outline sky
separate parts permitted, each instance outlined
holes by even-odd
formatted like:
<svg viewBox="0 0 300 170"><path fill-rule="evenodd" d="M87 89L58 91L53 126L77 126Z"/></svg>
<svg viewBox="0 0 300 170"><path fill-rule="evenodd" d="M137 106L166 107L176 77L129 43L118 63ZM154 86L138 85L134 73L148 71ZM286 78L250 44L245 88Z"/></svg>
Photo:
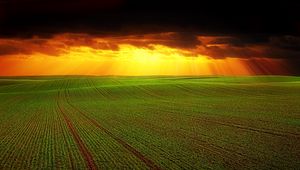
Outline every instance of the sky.
<svg viewBox="0 0 300 170"><path fill-rule="evenodd" d="M141 1L133 0L0 0L0 76L45 75L180 75L300 75L300 16L297 11L300 7L300 3L289 1L278 2L244 1L237 2L231 1L198 1L186 0L182 1L160 0L145 0Z"/></svg>

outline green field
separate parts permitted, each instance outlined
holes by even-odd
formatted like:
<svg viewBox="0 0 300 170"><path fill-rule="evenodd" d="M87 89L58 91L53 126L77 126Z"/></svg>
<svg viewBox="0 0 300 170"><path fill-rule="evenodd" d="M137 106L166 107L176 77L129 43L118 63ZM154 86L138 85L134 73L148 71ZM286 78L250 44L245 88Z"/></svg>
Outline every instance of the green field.
<svg viewBox="0 0 300 170"><path fill-rule="evenodd" d="M154 169L300 169L300 77L259 76L255 77L105 77L90 77L76 76L58 77L0 77L0 169Z"/></svg>

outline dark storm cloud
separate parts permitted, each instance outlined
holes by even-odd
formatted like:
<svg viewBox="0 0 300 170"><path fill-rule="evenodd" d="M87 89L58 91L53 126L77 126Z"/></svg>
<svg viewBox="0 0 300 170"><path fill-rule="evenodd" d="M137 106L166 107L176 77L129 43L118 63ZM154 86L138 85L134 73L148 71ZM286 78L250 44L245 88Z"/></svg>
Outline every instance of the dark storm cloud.
<svg viewBox="0 0 300 170"><path fill-rule="evenodd" d="M273 2L269 4L258 1L220 1L216 2L206 1L197 1L191 0L179 1L163 0L165 1L151 0L138 1L136 0L0 0L0 25L0 35L3 37L30 37L35 35L44 36L50 36L53 34L69 32L77 33L104 34L150 33L165 32L187 32L194 31L203 34L250 35L248 34L279 35L292 35L299 34L299 29L300 25L298 12L299 4L294 2Z"/></svg>
<svg viewBox="0 0 300 170"><path fill-rule="evenodd" d="M20 54L21 55L29 55L34 53L38 53L45 54L51 56L55 56L62 53L66 51L67 48L66 45L60 42L56 41L52 41L48 39L34 38L30 39L0 39L0 56L16 55Z"/></svg>
<svg viewBox="0 0 300 170"><path fill-rule="evenodd" d="M208 36L198 37L199 41L201 41L201 45L197 46L197 52L210 56L214 58L223 58L230 57L251 59L252 58L268 58L283 59L289 64L291 73L298 75L300 74L300 37L296 36L286 35L278 35L274 36L270 35L266 36L255 36L251 37L244 35L242 36L215 36L210 37Z"/></svg>
<svg viewBox="0 0 300 170"><path fill-rule="evenodd" d="M73 34L69 33L63 34L56 34L51 37L43 38L39 37L27 38L20 38L0 39L0 56L3 56L19 54L28 55L36 53L40 53L50 55L57 55L68 52L72 47L86 47L97 50L110 50L115 51L119 50L119 44L127 44L143 48L153 48L152 44L157 44L175 48L188 49L192 50L201 43L196 36L190 33L165 32L167 33L150 34L136 35L118 35L110 36L82 34Z"/></svg>
<svg viewBox="0 0 300 170"><path fill-rule="evenodd" d="M257 38L242 36L238 37L238 36L233 37L227 36L207 37L199 37L199 41L203 44L198 46L198 50L203 53L212 57L217 58L233 57L242 58L258 57L275 58L279 58L296 59L300 57L300 38L295 36L269 36Z"/></svg>
<svg viewBox="0 0 300 170"><path fill-rule="evenodd" d="M158 44L176 48L190 49L194 49L195 47L201 43L197 38L197 34L190 32L165 32L163 33L142 34L122 36L115 36L111 37L115 42L116 43L130 44L139 47L148 47L150 43L151 44Z"/></svg>
<svg viewBox="0 0 300 170"><path fill-rule="evenodd" d="M31 53L27 50L25 48L14 45L8 44L0 44L0 56L8 55L17 54L28 54Z"/></svg>

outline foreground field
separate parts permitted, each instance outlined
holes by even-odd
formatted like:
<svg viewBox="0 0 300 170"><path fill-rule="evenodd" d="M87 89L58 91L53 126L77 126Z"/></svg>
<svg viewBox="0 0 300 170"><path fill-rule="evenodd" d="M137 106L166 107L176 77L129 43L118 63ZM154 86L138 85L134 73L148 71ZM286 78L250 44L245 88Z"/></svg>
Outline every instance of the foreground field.
<svg viewBox="0 0 300 170"><path fill-rule="evenodd" d="M298 169L300 165L300 77L241 77L237 78L227 77L18 77L18 78L0 78L0 169Z"/></svg>

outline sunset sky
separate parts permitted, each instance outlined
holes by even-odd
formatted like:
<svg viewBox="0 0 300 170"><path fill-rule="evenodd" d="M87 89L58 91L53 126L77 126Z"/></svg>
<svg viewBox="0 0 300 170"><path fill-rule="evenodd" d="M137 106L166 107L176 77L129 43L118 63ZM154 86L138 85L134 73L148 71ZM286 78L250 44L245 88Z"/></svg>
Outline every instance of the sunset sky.
<svg viewBox="0 0 300 170"><path fill-rule="evenodd" d="M298 12L299 4L289 3L260 4L254 1L243 2L239 3L229 1L217 4L208 2L178 1L166 1L162 2L154 0L150 1L120 0L72 0L0 0L0 76L41 75L175 75L299 75L300 53L300 22Z"/></svg>

